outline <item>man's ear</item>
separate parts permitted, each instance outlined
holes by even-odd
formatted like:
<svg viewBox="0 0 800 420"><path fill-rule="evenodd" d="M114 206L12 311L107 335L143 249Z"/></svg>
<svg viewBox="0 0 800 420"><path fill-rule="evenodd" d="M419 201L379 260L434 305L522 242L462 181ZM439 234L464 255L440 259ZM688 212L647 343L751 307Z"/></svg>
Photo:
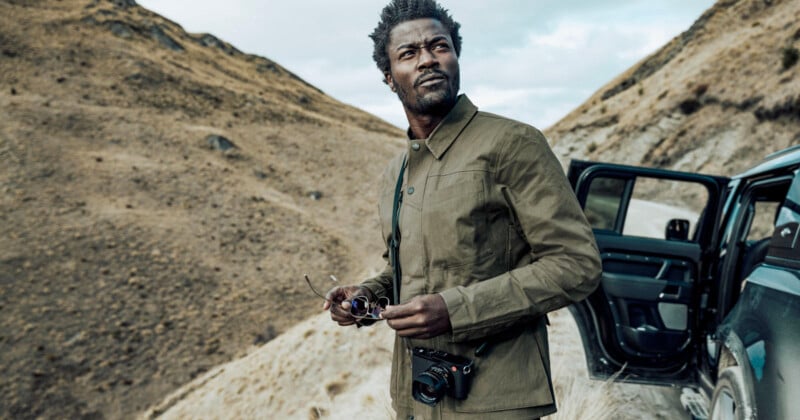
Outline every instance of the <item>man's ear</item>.
<svg viewBox="0 0 800 420"><path fill-rule="evenodd" d="M385 78L384 81L390 88L393 92L396 92L396 86L395 88L393 77L392 79L391 73L388 72L383 74Z"/></svg>

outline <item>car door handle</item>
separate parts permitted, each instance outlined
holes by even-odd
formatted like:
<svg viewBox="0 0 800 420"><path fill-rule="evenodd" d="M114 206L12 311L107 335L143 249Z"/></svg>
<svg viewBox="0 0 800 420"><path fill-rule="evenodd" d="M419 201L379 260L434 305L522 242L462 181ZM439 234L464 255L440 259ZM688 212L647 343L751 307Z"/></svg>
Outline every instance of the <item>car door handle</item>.
<svg viewBox="0 0 800 420"><path fill-rule="evenodd" d="M678 300L681 295L681 286L668 285L663 291L659 293L659 299L665 299Z"/></svg>

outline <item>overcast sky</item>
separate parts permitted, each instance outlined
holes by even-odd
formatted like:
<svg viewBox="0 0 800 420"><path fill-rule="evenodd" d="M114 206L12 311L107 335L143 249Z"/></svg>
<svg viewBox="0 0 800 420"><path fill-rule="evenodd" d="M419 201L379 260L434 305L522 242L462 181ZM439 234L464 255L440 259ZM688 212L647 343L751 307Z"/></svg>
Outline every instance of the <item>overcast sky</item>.
<svg viewBox="0 0 800 420"><path fill-rule="evenodd" d="M479 108L513 118L544 129L556 122L611 79L688 28L715 1L703 0L440 0L462 26L461 88ZM398 99L381 81L382 77L371 58L372 43L368 36L376 25L381 9L389 0L138 0L139 4L175 21L192 33L210 33L232 44L244 52L260 55L275 61L335 98L370 112L403 129L408 126Z"/></svg>

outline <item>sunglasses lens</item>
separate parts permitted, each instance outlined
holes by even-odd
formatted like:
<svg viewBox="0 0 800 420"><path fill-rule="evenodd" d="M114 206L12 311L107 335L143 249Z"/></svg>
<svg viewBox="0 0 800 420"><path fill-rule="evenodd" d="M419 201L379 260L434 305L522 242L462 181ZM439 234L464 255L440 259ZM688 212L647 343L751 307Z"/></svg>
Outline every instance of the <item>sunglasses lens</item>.
<svg viewBox="0 0 800 420"><path fill-rule="evenodd" d="M368 314L369 310L369 306L368 301L365 296L360 296L351 300L350 312L352 315L362 317Z"/></svg>
<svg viewBox="0 0 800 420"><path fill-rule="evenodd" d="M385 309L389 304L389 299L386 297L380 297L377 302L377 306L382 309Z"/></svg>

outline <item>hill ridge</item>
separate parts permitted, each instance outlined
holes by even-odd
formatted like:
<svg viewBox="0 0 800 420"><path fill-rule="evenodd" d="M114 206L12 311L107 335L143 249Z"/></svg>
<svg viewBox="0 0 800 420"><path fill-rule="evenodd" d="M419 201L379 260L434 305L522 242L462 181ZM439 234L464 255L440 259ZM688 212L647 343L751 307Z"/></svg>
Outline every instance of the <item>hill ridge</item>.
<svg viewBox="0 0 800 420"><path fill-rule="evenodd" d="M700 16L690 28L600 88L585 102L547 130L547 134L564 163L571 158L606 161L671 169L731 175L747 168L753 159L800 142L800 87L797 60L787 60L800 49L800 8L795 1L721 0Z"/></svg>

